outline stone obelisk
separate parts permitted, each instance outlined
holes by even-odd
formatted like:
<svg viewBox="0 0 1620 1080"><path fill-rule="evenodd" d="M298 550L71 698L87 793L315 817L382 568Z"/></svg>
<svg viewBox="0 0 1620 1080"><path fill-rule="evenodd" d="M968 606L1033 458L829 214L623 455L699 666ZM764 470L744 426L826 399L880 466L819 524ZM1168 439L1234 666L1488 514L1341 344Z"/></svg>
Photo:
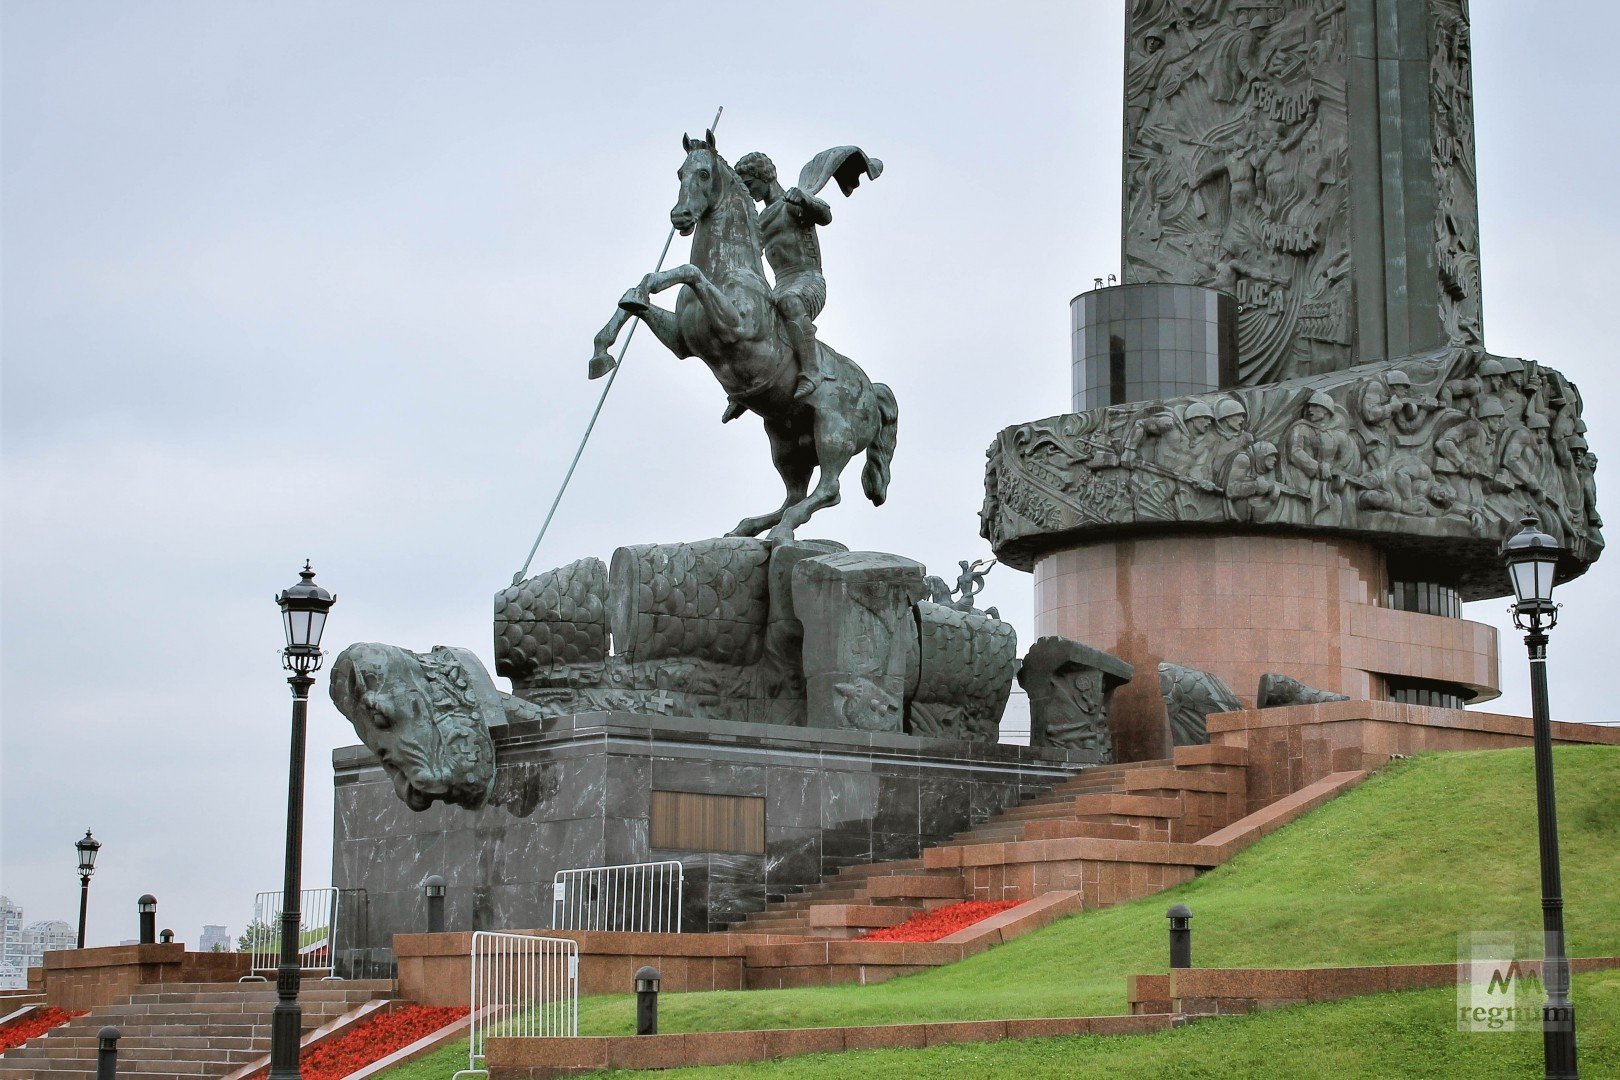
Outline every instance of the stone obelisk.
<svg viewBox="0 0 1620 1080"><path fill-rule="evenodd" d="M989 451L982 530L1002 561L1035 574L1037 635L1065 636L1121 658L1138 674L1116 693L1109 723L1120 760L1165 756L1175 740L1153 675L1161 662L1211 672L1251 705L1261 676L1271 671L1348 696L1457 707L1498 693L1496 631L1460 618L1462 601L1507 594L1496 546L1530 513L1564 546L1564 575L1580 574L1603 546L1579 389L1551 367L1486 351L1482 331L1469 32L1462 0L1133 0L1127 21L1121 286L1084 292L1072 302L1073 412L1003 430Z"/></svg>

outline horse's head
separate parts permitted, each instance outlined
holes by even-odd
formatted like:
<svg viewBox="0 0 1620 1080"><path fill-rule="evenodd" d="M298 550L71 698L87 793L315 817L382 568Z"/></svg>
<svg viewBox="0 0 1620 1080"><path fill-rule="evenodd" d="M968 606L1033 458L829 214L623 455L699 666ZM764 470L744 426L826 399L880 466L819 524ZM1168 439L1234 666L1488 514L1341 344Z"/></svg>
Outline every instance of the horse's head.
<svg viewBox="0 0 1620 1080"><path fill-rule="evenodd" d="M683 134L683 148L687 155L677 173L680 183L680 196L670 215L671 223L682 236L690 236L699 220L711 212L719 202L726 174L730 172L730 168L717 153L713 132L706 131L704 140L695 141Z"/></svg>
<svg viewBox="0 0 1620 1080"><path fill-rule="evenodd" d="M398 796L414 811L426 810L436 799L475 809L486 802L494 782L494 748L489 732L489 722L504 723L504 711L492 682L470 652L436 646L430 654L420 654L389 645L362 642L342 650L332 668L329 694L392 780Z"/></svg>

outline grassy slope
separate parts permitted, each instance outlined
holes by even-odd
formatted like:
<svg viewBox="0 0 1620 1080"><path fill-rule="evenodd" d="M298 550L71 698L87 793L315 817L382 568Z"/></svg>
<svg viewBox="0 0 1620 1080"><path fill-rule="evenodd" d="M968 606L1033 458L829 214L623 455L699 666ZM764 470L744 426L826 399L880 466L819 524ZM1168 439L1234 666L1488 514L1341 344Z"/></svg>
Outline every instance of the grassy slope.
<svg viewBox="0 0 1620 1080"><path fill-rule="evenodd" d="M1472 1080L1514 1080L1542 1074L1542 1047L1540 1033L1461 1033L1455 1028L1455 990L1446 989L1374 996L1250 1015L1206 1020L1172 1032L1129 1038L1081 1037L804 1057L766 1064L666 1071L598 1073L598 1080L641 1078L665 1080L906 1080L953 1078L1017 1077L1021 1080L1065 1080L1078 1076L1106 1076L1114 1080L1249 1080L1254 1077L1323 1078L1468 1078ZM1583 1077L1620 1077L1620 972L1576 976L1573 993L1577 1001L1579 1062Z"/></svg>
<svg viewBox="0 0 1620 1080"><path fill-rule="evenodd" d="M1285 966L1454 961L1459 931L1540 929L1532 761L1529 749L1434 755L1394 764L1364 784L1184 886L1137 902L1079 915L958 964L874 986L664 995L660 1029L678 1031L1112 1013L1125 1011L1124 976L1166 970L1166 907L1180 900L1194 908L1194 961L1197 966ZM1572 746L1556 751L1567 924L1572 955L1620 954L1620 896L1612 886L1620 867L1620 749ZM629 1034L634 1005L628 994L582 1000L581 1034ZM439 1077L455 1053L449 1047L443 1055L387 1074L393 1080Z"/></svg>

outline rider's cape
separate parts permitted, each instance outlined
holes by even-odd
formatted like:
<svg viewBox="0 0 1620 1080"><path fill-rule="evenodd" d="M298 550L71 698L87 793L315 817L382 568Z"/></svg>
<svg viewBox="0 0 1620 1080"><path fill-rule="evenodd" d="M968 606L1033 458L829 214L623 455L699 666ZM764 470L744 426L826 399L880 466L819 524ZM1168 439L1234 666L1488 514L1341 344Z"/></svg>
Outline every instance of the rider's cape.
<svg viewBox="0 0 1620 1080"><path fill-rule="evenodd" d="M824 151L818 154L802 168L797 186L809 195L815 195L833 179L847 198L858 185L863 174L874 181L880 176L883 168L881 160L869 156L857 146L839 146Z"/></svg>

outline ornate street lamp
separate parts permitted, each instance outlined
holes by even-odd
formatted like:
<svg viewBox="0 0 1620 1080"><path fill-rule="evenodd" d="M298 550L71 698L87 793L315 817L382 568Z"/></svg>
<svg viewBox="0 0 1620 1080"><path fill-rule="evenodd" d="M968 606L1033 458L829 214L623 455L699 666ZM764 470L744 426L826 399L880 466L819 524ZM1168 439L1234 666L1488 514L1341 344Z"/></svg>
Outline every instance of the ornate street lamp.
<svg viewBox="0 0 1620 1080"><path fill-rule="evenodd" d="M301 1012L297 999L300 982L299 963L302 817L308 693L322 660L320 642L326 618L337 597L314 583L315 574L307 560L298 582L275 597L282 614L285 636L284 667L293 674L287 679L293 694L291 750L289 772L284 894L281 918L280 958L276 980L278 999L272 1014L270 1080L301 1080L299 1061Z"/></svg>
<svg viewBox="0 0 1620 1080"><path fill-rule="evenodd" d="M79 874L81 878L81 901L78 927L77 948L83 949L85 945L88 889L101 843L93 838L91 830L87 829L85 836L76 842L75 846L77 853Z"/></svg>
<svg viewBox="0 0 1620 1080"><path fill-rule="evenodd" d="M1560 549L1554 538L1541 531L1537 517L1527 516L1521 520L1521 530L1505 542L1502 551L1517 601L1512 609L1515 626L1524 631L1530 661L1544 935L1543 977L1548 997L1543 1007L1544 1063L1547 1078L1577 1078L1575 1011L1570 996L1570 972L1564 945L1560 869L1546 669L1547 631L1556 625L1558 608L1551 602Z"/></svg>

